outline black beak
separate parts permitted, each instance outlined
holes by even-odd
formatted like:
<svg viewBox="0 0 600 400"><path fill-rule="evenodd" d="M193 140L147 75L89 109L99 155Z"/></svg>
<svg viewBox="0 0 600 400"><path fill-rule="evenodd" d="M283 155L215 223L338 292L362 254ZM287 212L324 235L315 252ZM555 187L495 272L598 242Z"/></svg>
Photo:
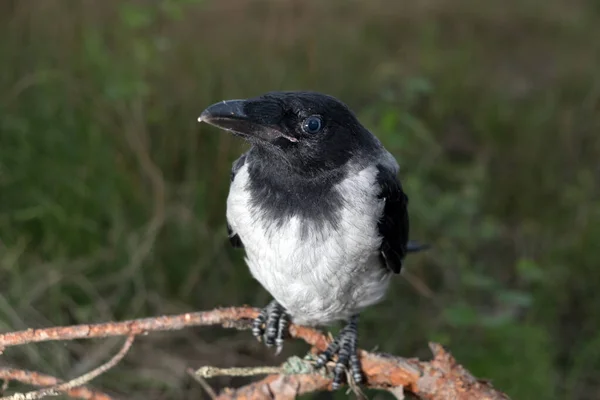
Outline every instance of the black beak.
<svg viewBox="0 0 600 400"><path fill-rule="evenodd" d="M245 100L226 100L210 106L202 112L198 120L201 122L206 122L219 127L218 121L224 121L243 120L247 118L247 116L244 111Z"/></svg>
<svg viewBox="0 0 600 400"><path fill-rule="evenodd" d="M295 142L298 140L284 134L275 125L264 123L265 115L257 115L256 111L247 114L248 100L225 100L210 106L203 111L198 119L199 122L204 122L241 136L250 141L256 140L271 142L279 138L284 137L290 141ZM251 107L251 109L256 109L256 107Z"/></svg>

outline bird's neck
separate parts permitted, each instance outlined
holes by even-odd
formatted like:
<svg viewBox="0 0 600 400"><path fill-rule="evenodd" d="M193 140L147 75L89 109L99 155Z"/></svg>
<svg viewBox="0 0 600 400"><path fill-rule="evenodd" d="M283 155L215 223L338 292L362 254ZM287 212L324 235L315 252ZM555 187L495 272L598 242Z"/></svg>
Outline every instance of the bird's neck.
<svg viewBox="0 0 600 400"><path fill-rule="evenodd" d="M267 163L266 159L250 159L248 165L249 180L246 186L252 200L252 204L260 210L262 220L267 223L281 223L296 215L302 222L301 235L306 234L311 227L320 228L326 225L337 226L339 219L339 211L343 204L343 200L336 189L336 184L344 179L343 170L331 171L327 175L308 176L298 173L282 162Z"/></svg>
<svg viewBox="0 0 600 400"><path fill-rule="evenodd" d="M322 163L312 161L304 157L295 157L291 155L282 153L276 149L271 149L256 146L252 148L250 158L252 160L253 170L262 177L271 180L277 180L282 179L286 182L293 183L297 185L307 184L312 185L322 182L327 183L339 176L343 176L343 167L331 168L324 168Z"/></svg>
<svg viewBox="0 0 600 400"><path fill-rule="evenodd" d="M301 173L286 162L276 157L269 156L251 151L247 160L248 165L249 181L246 187L249 191L253 203L261 209L263 218L268 221L284 221L292 216L296 216L309 226L311 221L319 226L327 222L335 226L338 221L338 211L343 203L339 193L335 190L336 184L341 182L345 176L345 170L341 168L324 172L320 174L311 174Z"/></svg>

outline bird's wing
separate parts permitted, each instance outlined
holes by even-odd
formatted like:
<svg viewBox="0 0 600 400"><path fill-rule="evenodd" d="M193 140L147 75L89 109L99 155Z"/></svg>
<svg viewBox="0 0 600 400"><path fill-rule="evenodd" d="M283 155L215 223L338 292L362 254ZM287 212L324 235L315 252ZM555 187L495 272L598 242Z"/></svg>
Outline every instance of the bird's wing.
<svg viewBox="0 0 600 400"><path fill-rule="evenodd" d="M244 247L242 242L238 235L234 232L233 231L228 221L227 224L227 228L229 240L230 244L235 248L242 248Z"/></svg>
<svg viewBox="0 0 600 400"><path fill-rule="evenodd" d="M383 199L385 203L382 215L378 222L378 229L380 234L383 238L380 249L382 260L387 268L395 273L399 273L402 267L402 263L407 251L407 247L409 232L409 221L407 209L408 199L402 188L401 184L396 176L395 171L383 165L378 165L377 183L380 188L379 198Z"/></svg>
<svg viewBox="0 0 600 400"><path fill-rule="evenodd" d="M229 240L231 245L235 248L242 248L244 247L239 235L233 231L228 220L227 222L227 228ZM244 153L233 163L230 178L230 182L233 182L237 173L241 167L245 164L247 153Z"/></svg>

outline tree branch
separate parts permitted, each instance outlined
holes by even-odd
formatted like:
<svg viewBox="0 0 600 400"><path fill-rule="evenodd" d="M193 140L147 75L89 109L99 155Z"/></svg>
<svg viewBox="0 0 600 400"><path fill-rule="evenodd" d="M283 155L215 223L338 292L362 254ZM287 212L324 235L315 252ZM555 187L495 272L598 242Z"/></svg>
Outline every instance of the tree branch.
<svg viewBox="0 0 600 400"><path fill-rule="evenodd" d="M36 372L11 368L6 368L0 367L0 380L3 380L7 383L11 381L17 381L29 385L42 387L45 386L56 386L65 382L52 376ZM86 400L113 400L113 398L101 392L82 387L76 387L68 390L64 392L68 397Z"/></svg>
<svg viewBox="0 0 600 400"><path fill-rule="evenodd" d="M220 325L227 327L236 327L245 328L258 314L258 310L248 307L223 308L202 312L189 313L173 316L163 316L131 320L119 322L111 322L95 324L88 324L38 329L31 329L15 332L0 334L0 352L7 347L37 342L98 338L105 337L137 335L152 331L167 331L180 330L187 327L199 326Z"/></svg>
<svg viewBox="0 0 600 400"><path fill-rule="evenodd" d="M125 356L131 347L135 338L135 335L130 335L125 342L120 351L104 364L81 376L64 383L60 383L51 387L25 393L16 393L10 396L0 398L0 400L34 400L49 396L57 396L63 393L83 385L112 368Z"/></svg>
<svg viewBox="0 0 600 400"><path fill-rule="evenodd" d="M434 343L429 344L435 356L432 361L422 361L363 351L359 352L365 376L365 387L384 389L396 389L401 387L425 400L473 400L478 399L499 400L509 399L506 395L495 390L490 383L476 379L439 345ZM118 336L133 336L152 331L172 331L194 326L219 325L241 329L246 329L258 314L258 310L249 307L223 308L209 311L108 323L36 329L0 334L0 349L28 343L56 340L66 340ZM331 390L331 378L319 370L302 374L286 373L267 376L262 380L237 389L226 389L219 395L219 399L291 399L301 394L321 390ZM301 339L313 346L312 353L325 350L329 342L327 336L318 330L296 325L290 325L290 333L292 337Z"/></svg>

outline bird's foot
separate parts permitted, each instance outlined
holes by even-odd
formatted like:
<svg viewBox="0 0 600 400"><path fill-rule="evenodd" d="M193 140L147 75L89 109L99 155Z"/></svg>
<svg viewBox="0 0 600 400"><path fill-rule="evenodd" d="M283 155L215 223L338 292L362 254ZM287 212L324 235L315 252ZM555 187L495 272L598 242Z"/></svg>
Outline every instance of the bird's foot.
<svg viewBox="0 0 600 400"><path fill-rule="evenodd" d="M360 384L363 378L361 370L361 364L357 354L357 341L358 337L357 328L358 316L353 316L345 327L341 330L339 334L326 350L319 355L316 363L316 367L321 368L337 354L337 360L334 367L333 390L338 389L344 383L346 370L350 371L352 377L356 384Z"/></svg>
<svg viewBox="0 0 600 400"><path fill-rule="evenodd" d="M276 346L276 354L280 353L282 349L285 337L288 336L288 330L290 322L290 317L283 307L276 301L274 300L261 310L259 315L253 322L252 333L260 342L264 337L264 342L268 348L269 347Z"/></svg>

